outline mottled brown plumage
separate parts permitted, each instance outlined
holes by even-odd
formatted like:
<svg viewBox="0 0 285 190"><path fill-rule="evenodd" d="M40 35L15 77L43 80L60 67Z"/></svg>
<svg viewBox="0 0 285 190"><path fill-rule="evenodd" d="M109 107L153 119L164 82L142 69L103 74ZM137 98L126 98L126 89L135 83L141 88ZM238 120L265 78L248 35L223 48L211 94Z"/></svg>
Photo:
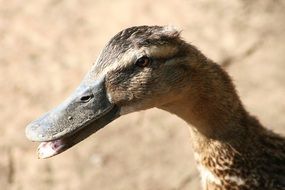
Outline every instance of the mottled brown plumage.
<svg viewBox="0 0 285 190"><path fill-rule="evenodd" d="M202 178L203 188L209 190L249 190L256 189L280 190L285 188L285 142L284 138L266 129L252 116L245 110L227 73L218 65L206 57L194 47L181 39L177 30L168 27L150 26L140 26L124 30L111 39L101 55L100 65L93 65L101 72L105 69L107 91L115 104L122 106L122 114L154 107L160 108L177 115L189 123L195 155ZM137 67L134 63L141 56L147 56L152 60L151 64L143 68ZM109 65L111 59L113 64Z"/></svg>

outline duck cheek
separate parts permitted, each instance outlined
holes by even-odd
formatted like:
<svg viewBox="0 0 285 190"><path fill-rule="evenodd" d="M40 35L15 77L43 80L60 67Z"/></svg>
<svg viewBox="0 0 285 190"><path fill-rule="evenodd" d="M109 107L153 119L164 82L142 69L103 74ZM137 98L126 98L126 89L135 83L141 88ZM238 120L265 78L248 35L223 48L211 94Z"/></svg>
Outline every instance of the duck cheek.
<svg viewBox="0 0 285 190"><path fill-rule="evenodd" d="M134 96L132 92L128 91L124 91L114 90L115 91L111 91L107 92L108 98L110 102L119 106L121 105L125 105L131 103L134 98Z"/></svg>

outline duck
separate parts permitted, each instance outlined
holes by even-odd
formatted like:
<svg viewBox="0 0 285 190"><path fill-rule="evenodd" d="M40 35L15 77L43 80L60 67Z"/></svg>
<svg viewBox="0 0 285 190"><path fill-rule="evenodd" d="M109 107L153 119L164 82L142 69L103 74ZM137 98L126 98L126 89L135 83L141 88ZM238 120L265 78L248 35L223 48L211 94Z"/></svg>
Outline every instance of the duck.
<svg viewBox="0 0 285 190"><path fill-rule="evenodd" d="M285 190L285 138L264 127L257 118L251 115L245 108L229 75L221 66L205 56L199 49L187 42L181 36L181 31L169 26L144 26L131 27L123 30L114 36L106 45L101 52L98 58L80 84L68 98L61 104L27 125L26 130L26 135L29 140L39 142L38 152L39 158L48 158L59 154L85 139L121 116L142 110L146 110L155 107L176 115L188 123L194 155L201 178L202 188L206 190Z"/></svg>

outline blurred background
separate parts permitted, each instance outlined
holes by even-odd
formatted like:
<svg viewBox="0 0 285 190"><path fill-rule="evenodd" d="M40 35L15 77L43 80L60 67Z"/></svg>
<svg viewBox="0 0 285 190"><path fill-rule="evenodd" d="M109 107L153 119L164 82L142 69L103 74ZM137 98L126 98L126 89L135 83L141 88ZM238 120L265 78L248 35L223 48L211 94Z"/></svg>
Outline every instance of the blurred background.
<svg viewBox="0 0 285 190"><path fill-rule="evenodd" d="M195 165L188 132L189 128L183 121L171 114L155 109L131 114L120 118L70 150L53 158L45 160L37 160L36 149L38 144L30 142L25 138L24 129L29 122L55 106L68 96L79 83L97 57L106 42L120 30L135 25L165 25L170 24L182 29L183 38L198 47L205 55L224 66L233 78L242 99L247 109L259 118L264 125L279 133L285 135L285 2L281 0L257 0L253 1L241 0L202 0L198 1L190 0L146 0L142 1L120 0L32 0L28 1L18 0L0 0L0 147L0 190L87 190L91 189L106 190L173 190L200 189L199 178Z"/></svg>

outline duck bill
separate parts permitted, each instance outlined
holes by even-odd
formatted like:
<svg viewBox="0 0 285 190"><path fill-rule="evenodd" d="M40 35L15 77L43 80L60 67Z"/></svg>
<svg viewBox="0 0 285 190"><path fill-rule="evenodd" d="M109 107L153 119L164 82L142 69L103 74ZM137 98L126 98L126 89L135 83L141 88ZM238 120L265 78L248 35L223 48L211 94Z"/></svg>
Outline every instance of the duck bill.
<svg viewBox="0 0 285 190"><path fill-rule="evenodd" d="M119 117L119 108L110 101L106 92L104 79L94 81L86 80L82 82L72 95L68 98L60 105L29 124L26 128L26 135L29 140L41 142L38 148L38 154L39 158L46 158L54 156L68 149L102 128L115 119Z"/></svg>

